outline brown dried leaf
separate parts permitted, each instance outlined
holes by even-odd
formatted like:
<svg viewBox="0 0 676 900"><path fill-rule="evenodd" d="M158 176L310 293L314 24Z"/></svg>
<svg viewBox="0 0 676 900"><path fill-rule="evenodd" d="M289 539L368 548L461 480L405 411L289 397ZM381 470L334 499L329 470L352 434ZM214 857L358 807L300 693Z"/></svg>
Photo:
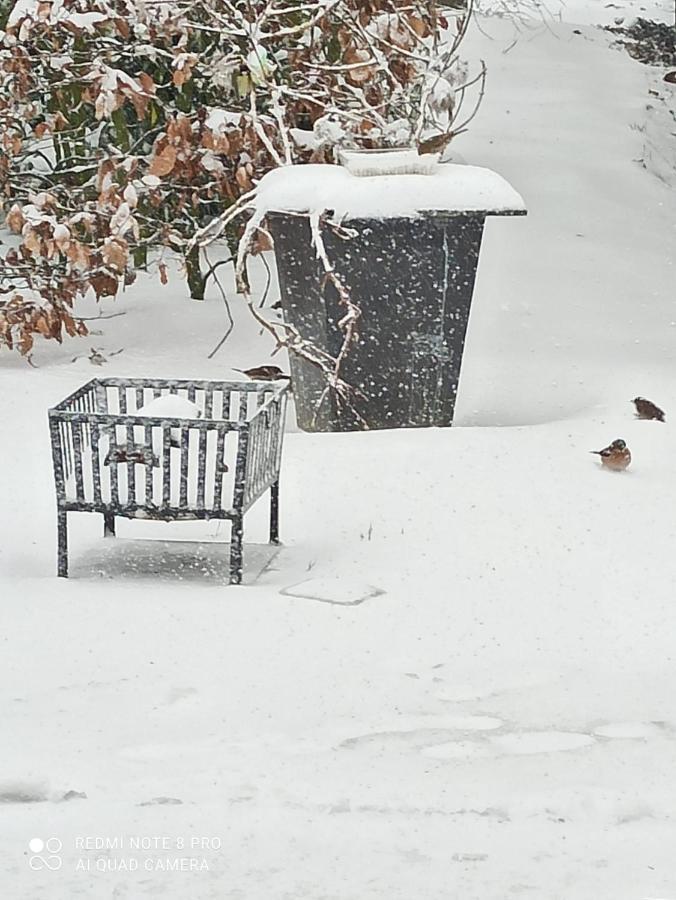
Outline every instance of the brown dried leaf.
<svg viewBox="0 0 676 900"><path fill-rule="evenodd" d="M25 223L25 219L22 211L18 204L14 204L8 213L6 219L7 224L13 233L17 233L21 232Z"/></svg>
<svg viewBox="0 0 676 900"><path fill-rule="evenodd" d="M213 148L216 153L223 155L229 155L231 151L231 143L228 137L224 135L218 135L215 140Z"/></svg>
<svg viewBox="0 0 676 900"><path fill-rule="evenodd" d="M119 18L115 18L114 21L116 27L120 35L125 39L129 38L131 32L129 24L125 19Z"/></svg>
<svg viewBox="0 0 676 900"><path fill-rule="evenodd" d="M160 177L167 175L172 171L175 165L177 157L177 152L175 147L171 145L167 145L159 154L154 157L147 173Z"/></svg>
<svg viewBox="0 0 676 900"><path fill-rule="evenodd" d="M193 144L193 133L191 120L185 116L180 116L168 122L167 129L167 134L170 140L175 144Z"/></svg>
<svg viewBox="0 0 676 900"><path fill-rule="evenodd" d="M252 255L257 255L263 252L272 250L274 246L270 235L266 232L258 231L254 239L253 239L250 251Z"/></svg>
<svg viewBox="0 0 676 900"><path fill-rule="evenodd" d="M412 13L405 17L408 24L418 37L425 38L431 34L431 29L430 24L423 19L419 15Z"/></svg>
<svg viewBox="0 0 676 900"><path fill-rule="evenodd" d="M106 241L102 249L102 257L105 263L116 271L120 273L124 272L128 259L128 245L126 241L120 238L114 238Z"/></svg>
<svg viewBox="0 0 676 900"><path fill-rule="evenodd" d="M91 277L91 284L98 299L107 296L115 296L118 288L118 279L111 275L106 273L97 273Z"/></svg>
<svg viewBox="0 0 676 900"><path fill-rule="evenodd" d="M99 166L97 177L97 190L101 191L102 188L107 175L112 174L115 170L115 165L111 159L104 159Z"/></svg>
<svg viewBox="0 0 676 900"><path fill-rule="evenodd" d="M150 94L155 94L156 88L153 78L149 74L145 72L141 72L138 76L138 80L142 86L145 91Z"/></svg>
<svg viewBox="0 0 676 900"><path fill-rule="evenodd" d="M241 187L243 191L247 191L251 190L253 186L245 166L240 166L235 173L235 178L239 186Z"/></svg>
<svg viewBox="0 0 676 900"><path fill-rule="evenodd" d="M25 229L23 236L23 246L32 254L39 255L41 251L41 242L37 233L30 227Z"/></svg>
<svg viewBox="0 0 676 900"><path fill-rule="evenodd" d="M44 336L47 337L51 336L51 328L48 317L45 313L40 313L34 321L34 326L37 331Z"/></svg>
<svg viewBox="0 0 676 900"><path fill-rule="evenodd" d="M173 74L172 79L175 86L180 87L187 81L189 80L191 75L190 70L187 66L180 69L176 69Z"/></svg>
<svg viewBox="0 0 676 900"><path fill-rule="evenodd" d="M128 93L136 112L137 117L141 122L145 117L149 101L147 97L134 91L129 91Z"/></svg>
<svg viewBox="0 0 676 900"><path fill-rule="evenodd" d="M87 246L76 241L71 240L67 249L66 254L69 260L76 266L82 269L88 268L90 263L90 253Z"/></svg>
<svg viewBox="0 0 676 900"><path fill-rule="evenodd" d="M23 329L18 349L21 355L26 356L31 351L34 342L33 335L30 331L25 328Z"/></svg>
<svg viewBox="0 0 676 900"><path fill-rule="evenodd" d="M345 76L348 81L355 85L363 84L369 81L377 71L376 66L372 65L361 65L357 68L351 69L347 71ZM362 63L367 63L371 58L371 52L365 49L349 49L344 55L344 62L349 65L354 65Z"/></svg>
<svg viewBox="0 0 676 900"><path fill-rule="evenodd" d="M72 337L76 336L77 332L77 328L75 320L71 317L69 313L63 311L62 316L62 322L65 329L68 335Z"/></svg>

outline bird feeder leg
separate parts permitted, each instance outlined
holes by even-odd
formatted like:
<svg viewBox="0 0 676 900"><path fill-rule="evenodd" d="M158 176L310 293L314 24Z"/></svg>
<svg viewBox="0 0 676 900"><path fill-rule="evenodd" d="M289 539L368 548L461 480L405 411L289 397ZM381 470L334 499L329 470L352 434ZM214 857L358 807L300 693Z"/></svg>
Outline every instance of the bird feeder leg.
<svg viewBox="0 0 676 900"><path fill-rule="evenodd" d="M279 479L272 484L270 491L270 532L269 543L276 545L280 544L279 535Z"/></svg>
<svg viewBox="0 0 676 900"><path fill-rule="evenodd" d="M104 525L104 537L115 537L116 533L115 528L115 518L113 513L103 513Z"/></svg>
<svg viewBox="0 0 676 900"><path fill-rule="evenodd" d="M242 580L243 558L243 520L241 515L232 520L230 557L230 585L240 585Z"/></svg>
<svg viewBox="0 0 676 900"><path fill-rule="evenodd" d="M68 557L67 534L67 513L65 509L59 509L57 515L57 575L64 578L68 577Z"/></svg>

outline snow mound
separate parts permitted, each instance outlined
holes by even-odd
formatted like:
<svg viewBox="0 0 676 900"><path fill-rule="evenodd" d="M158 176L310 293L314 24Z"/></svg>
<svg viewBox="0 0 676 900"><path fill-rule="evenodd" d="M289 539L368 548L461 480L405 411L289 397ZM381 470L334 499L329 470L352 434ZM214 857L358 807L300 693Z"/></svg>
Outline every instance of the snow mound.
<svg viewBox="0 0 676 900"><path fill-rule="evenodd" d="M202 414L198 406L193 402L174 394L169 394L154 399L139 409L136 414L140 416L176 418L189 419L200 418Z"/></svg>

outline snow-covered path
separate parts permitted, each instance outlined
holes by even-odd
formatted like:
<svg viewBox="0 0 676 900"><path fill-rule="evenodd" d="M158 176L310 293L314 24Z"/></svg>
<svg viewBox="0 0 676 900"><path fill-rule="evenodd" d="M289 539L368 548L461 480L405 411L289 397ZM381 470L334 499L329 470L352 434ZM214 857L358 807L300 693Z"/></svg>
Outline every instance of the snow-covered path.
<svg viewBox="0 0 676 900"><path fill-rule="evenodd" d="M642 391L650 395L672 377L676 342L676 309L673 302L676 195L642 168L644 126L649 102L649 71L616 49L604 51L611 37L603 32L563 25L529 40L523 36L507 53L509 25L489 21L484 28L498 38L494 44L474 33L476 53L486 55L492 79L483 110L460 148L467 159L499 170L521 190L530 208L529 218L517 221L489 220L483 254L491 263L480 268L476 296L484 299L473 306L458 412L469 422L527 423L547 420L553 414L570 414L610 399L635 397L636 369L640 372Z"/></svg>
<svg viewBox="0 0 676 900"><path fill-rule="evenodd" d="M101 322L104 335L37 355L38 370L0 358L4 421L14 423L0 446L2 481L0 648L0 799L1 894L13 900L142 900L300 900L502 900L523 895L545 900L611 900L676 896L674 802L676 757L674 555L674 438L676 313L673 307L674 196L638 164L648 75L593 29L565 25L516 42L506 24L488 20L471 47L487 59L491 78L485 108L459 149L469 162L493 167L509 178L529 202L529 218L489 222L468 340L458 412L462 424L486 427L353 435L287 435L281 520L286 548L254 587L227 590L210 577L118 578L106 567L97 578L54 579L54 528L46 408L98 370L71 357L94 345L125 351L107 364L106 373L223 376L226 366L262 362L268 349L244 349L248 331L211 363L205 360L223 321L218 299L197 306L164 295L123 299L126 316ZM627 475L606 474L586 451L624 436L636 457ZM59 870L31 869L29 840L54 837L62 843ZM100 545L98 519L84 516L73 527L73 552L83 560ZM633 421L629 399L641 392L667 408L667 424ZM359 605L321 602L292 594L351 599L379 589ZM165 871L183 857L207 864L202 871ZM265 512L261 508L249 537L263 540ZM133 838L153 839L152 850L133 849ZM86 793L88 799L59 800L70 790ZM105 850L82 840L119 841Z"/></svg>

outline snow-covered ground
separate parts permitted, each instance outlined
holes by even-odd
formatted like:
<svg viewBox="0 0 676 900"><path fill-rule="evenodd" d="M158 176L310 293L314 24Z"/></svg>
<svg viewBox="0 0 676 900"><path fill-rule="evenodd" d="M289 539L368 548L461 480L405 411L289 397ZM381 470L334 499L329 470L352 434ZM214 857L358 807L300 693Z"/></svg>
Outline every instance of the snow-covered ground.
<svg viewBox="0 0 676 900"><path fill-rule="evenodd" d="M140 900L149 896L178 900L501 900L522 896L546 900L625 900L676 896L676 706L675 503L676 319L674 288L676 202L672 191L641 164L651 72L610 46L610 36L587 25L609 11L573 4L545 28L519 31L503 19L484 18L467 51L486 58L490 78L484 108L458 149L471 164L497 169L525 196L530 216L488 222L458 402L458 428L342 435L287 434L281 500L283 549L252 586L226 589L213 543L203 550L204 572L183 566L183 550L165 559L160 578L125 554L125 537L227 539L227 528L120 523L118 542L103 544L98 516L72 516L73 578L55 579L55 519L46 409L95 374L231 377L229 366L266 363L271 348L239 311L237 333L211 362L206 358L223 328L223 306L215 293L203 304L187 302L175 288L144 281L102 312L125 315L90 323L98 335L35 352L36 369L2 355L0 690L0 894L10 900ZM626 474L607 473L589 453L618 436L629 442L635 461ZM629 400L640 393L667 409L667 423L635 421ZM262 500L247 534L250 541L264 542L266 509ZM91 346L118 353L99 370L86 359Z"/></svg>

